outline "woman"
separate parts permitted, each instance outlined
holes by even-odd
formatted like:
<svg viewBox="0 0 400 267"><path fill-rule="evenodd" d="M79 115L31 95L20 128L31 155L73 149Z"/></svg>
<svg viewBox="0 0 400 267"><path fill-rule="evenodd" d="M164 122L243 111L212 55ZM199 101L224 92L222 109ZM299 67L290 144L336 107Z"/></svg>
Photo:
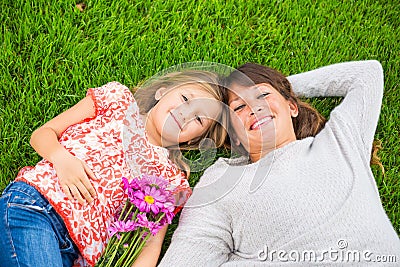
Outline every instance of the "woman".
<svg viewBox="0 0 400 267"><path fill-rule="evenodd" d="M204 173L182 213L179 225L160 266L216 266L303 265L365 265L386 262L394 265L400 261L400 241L382 206L376 184L369 166L372 145L378 120L383 92L383 74L381 64L375 60L336 64L286 78L274 69L254 64L245 64L227 78L228 95L227 102L231 110L231 125L235 132L231 142L234 147L238 147L247 154L237 159L220 159ZM343 96L343 101L331 113L327 122L312 108L299 100L295 95L312 97ZM221 180L226 185L221 192ZM216 193L203 194L214 190L220 190Z"/></svg>

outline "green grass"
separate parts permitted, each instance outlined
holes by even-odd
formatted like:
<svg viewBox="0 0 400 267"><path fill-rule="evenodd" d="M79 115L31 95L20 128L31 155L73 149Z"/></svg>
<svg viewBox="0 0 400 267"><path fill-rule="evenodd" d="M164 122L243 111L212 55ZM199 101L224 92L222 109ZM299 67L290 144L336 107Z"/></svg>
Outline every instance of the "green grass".
<svg viewBox="0 0 400 267"><path fill-rule="evenodd" d="M385 175L381 174L378 168L373 168L384 207L396 230L400 232L400 185L398 175L400 171L399 112L398 104L400 100L398 83L400 70L400 22L398 18L400 7L396 1L338 1L334 0L320 1L303 0L293 1L200 1L159 1L97 0L85 1L86 8L82 13L75 7L76 1L43 1L2 0L0 4L0 44L1 48L0 59L0 186L1 190L14 178L21 167L35 164L40 158L29 145L29 137L33 130L62 111L70 107L85 95L87 88L100 86L109 81L116 80L132 88L141 81L172 65L193 61L212 61L234 67L249 61L265 64L278 69L287 75L309 70L333 63L352 60L377 59L382 63L385 74L385 92L382 111L376 135L383 143L383 149L380 154L385 170ZM327 99L322 101L312 101L323 114L328 115L336 101ZM177 224L176 218L166 238L163 250L168 246L170 237ZM200 173L195 173L191 179L192 186L198 180Z"/></svg>

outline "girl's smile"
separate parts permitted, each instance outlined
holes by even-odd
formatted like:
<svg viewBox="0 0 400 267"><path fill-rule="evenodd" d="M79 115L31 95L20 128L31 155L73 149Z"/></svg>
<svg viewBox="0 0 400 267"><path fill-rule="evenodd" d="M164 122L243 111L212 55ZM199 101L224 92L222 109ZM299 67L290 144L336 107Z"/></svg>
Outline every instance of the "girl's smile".
<svg viewBox="0 0 400 267"><path fill-rule="evenodd" d="M183 129L182 125L174 115L173 112L170 112L171 117L172 117L178 126L180 130L184 130Z"/></svg>

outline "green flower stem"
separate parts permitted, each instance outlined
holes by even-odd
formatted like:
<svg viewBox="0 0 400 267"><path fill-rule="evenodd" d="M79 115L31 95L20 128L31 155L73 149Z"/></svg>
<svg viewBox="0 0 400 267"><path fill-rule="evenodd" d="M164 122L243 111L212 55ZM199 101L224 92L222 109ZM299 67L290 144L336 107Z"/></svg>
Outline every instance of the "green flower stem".
<svg viewBox="0 0 400 267"><path fill-rule="evenodd" d="M123 214L124 214L127 207L130 202L129 199L127 199L123 208L123 210L122 210L118 219L120 222L122 220Z"/></svg>
<svg viewBox="0 0 400 267"><path fill-rule="evenodd" d="M108 257L109 257L108 253L109 254L111 250L114 246L112 246L110 245L116 243L116 236L112 236L109 241L104 252L99 261L99 262L96 263L96 267L100 267L104 265L102 264L105 264Z"/></svg>
<svg viewBox="0 0 400 267"><path fill-rule="evenodd" d="M117 245L112 247L114 250L111 255L109 260L108 261L106 266L104 267L109 267L114 266L113 261L114 263L114 258L116 257L118 252L118 248L120 248L121 244L124 244L128 238L129 236L130 235L121 234L121 237Z"/></svg>
<svg viewBox="0 0 400 267"><path fill-rule="evenodd" d="M102 257L96 267L110 267L127 266L131 266L135 261L141 252L151 234L150 229L144 228L140 228L133 231L120 233L121 237L118 242L115 235L111 237L107 245ZM126 221L129 215L133 209L136 209L132 218L136 218L139 211L129 200L127 200L119 217L119 221ZM155 222L159 223L161 219L165 216L165 213L161 213ZM127 243L129 244L128 248L123 248L123 245ZM147 233L146 237L142 238L145 233ZM120 255L122 247L122 255ZM129 210L126 212L127 208Z"/></svg>
<svg viewBox="0 0 400 267"><path fill-rule="evenodd" d="M128 232L129 239L130 243L128 248L126 249L125 250L123 254L118 260L115 265L115 266L119 266L123 263L126 262L127 258L129 255L132 248L132 244L136 242L140 237L139 238L139 233L136 231L130 231L132 232Z"/></svg>
<svg viewBox="0 0 400 267"><path fill-rule="evenodd" d="M117 237L116 236L112 236L106 246L106 248L104 252L102 257L101 264L105 261L106 257L110 251L112 247L112 246L108 244L112 244L116 243L117 239Z"/></svg>
<svg viewBox="0 0 400 267"><path fill-rule="evenodd" d="M126 266L132 266L134 262L135 261L142 250L147 241L151 234L148 232L144 230L145 231L142 231L140 236L139 239L142 239L143 233L147 232L147 234L145 238L142 241L137 248L136 250L137 242L135 242L135 244L133 248L130 252Z"/></svg>
<svg viewBox="0 0 400 267"><path fill-rule="evenodd" d="M142 230L140 234L139 238L136 238L135 242L131 242L129 246L129 254L126 260L128 264L124 266L131 266L137 258L142 250L147 241L151 234L150 231ZM165 213L162 213L160 217L158 218L156 222L158 223L165 215ZM145 238L144 239L140 238L143 236L143 234L147 232L147 234ZM140 239L142 241L139 243ZM137 231L136 234L138 233ZM125 260L125 255L124 258Z"/></svg>
<svg viewBox="0 0 400 267"><path fill-rule="evenodd" d="M165 216L165 213L162 213L160 217L157 219L156 223L159 223L161 219Z"/></svg>
<svg viewBox="0 0 400 267"><path fill-rule="evenodd" d="M130 207L128 212L126 213L124 218L123 220L125 223L129 215L132 211L135 207L136 208L135 205L134 205L129 202L130 203ZM135 218L136 216L137 210L136 210L134 216L131 218Z"/></svg>
<svg viewBox="0 0 400 267"><path fill-rule="evenodd" d="M125 217L123 221L125 222L127 218L132 211L133 208L136 208L135 212L132 217L133 218L137 219L136 218L138 211L138 207L137 209L135 205L131 203L131 206L128 212L127 212Z"/></svg>

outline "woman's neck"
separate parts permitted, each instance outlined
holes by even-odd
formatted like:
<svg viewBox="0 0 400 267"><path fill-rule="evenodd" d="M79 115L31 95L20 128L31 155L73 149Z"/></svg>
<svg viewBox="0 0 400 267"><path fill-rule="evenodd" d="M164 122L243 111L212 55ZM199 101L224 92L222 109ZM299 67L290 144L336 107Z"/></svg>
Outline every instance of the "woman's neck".
<svg viewBox="0 0 400 267"><path fill-rule="evenodd" d="M266 156L267 154L272 153L277 149L281 148L291 143L292 142L297 140L296 138L289 139L284 142L281 143L273 148L266 148L260 151L254 151L249 153L249 157L251 162L254 163L258 161L262 158Z"/></svg>

